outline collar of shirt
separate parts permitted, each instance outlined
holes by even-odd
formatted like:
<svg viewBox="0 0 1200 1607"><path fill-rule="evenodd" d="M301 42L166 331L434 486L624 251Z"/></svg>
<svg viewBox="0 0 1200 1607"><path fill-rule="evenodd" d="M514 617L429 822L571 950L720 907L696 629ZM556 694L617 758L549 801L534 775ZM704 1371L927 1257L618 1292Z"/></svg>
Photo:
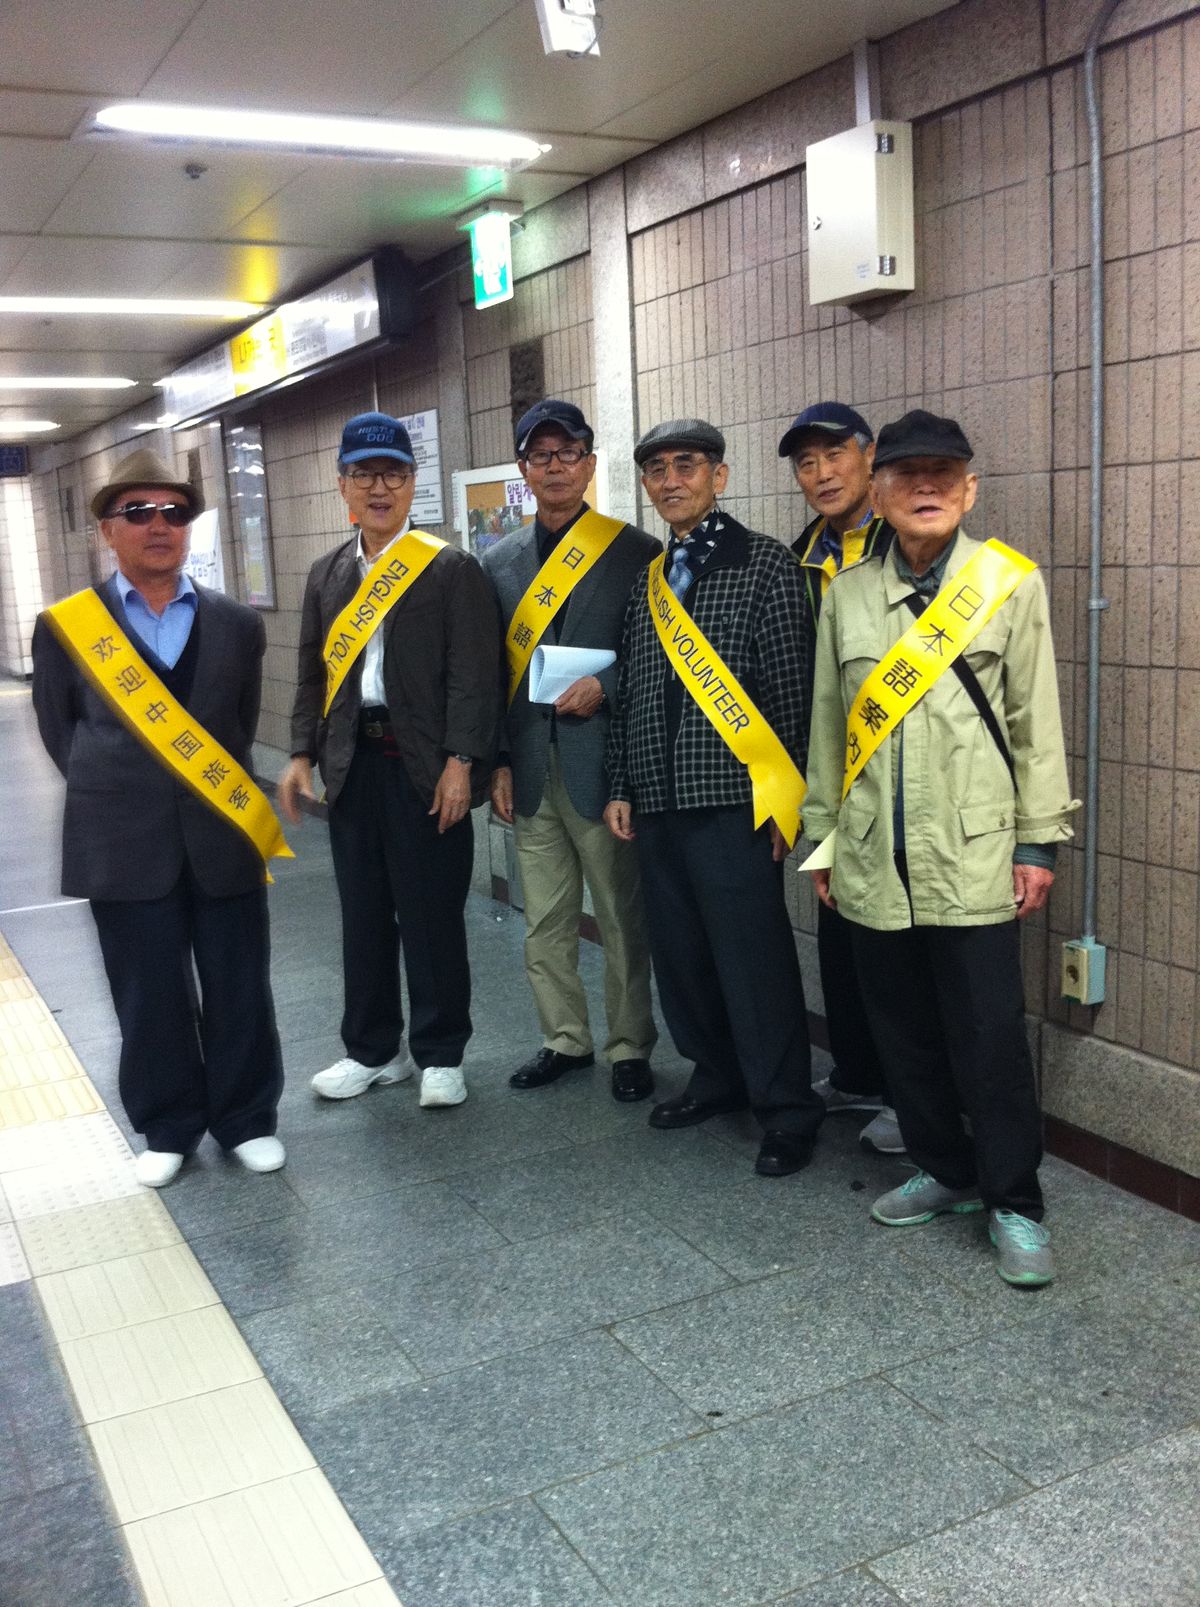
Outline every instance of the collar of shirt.
<svg viewBox="0 0 1200 1607"><path fill-rule="evenodd" d="M849 535L868 526L874 518L873 510L868 507L864 517L853 527L842 535L835 531L827 519L816 537L811 556L819 560L826 557L832 558L840 569L842 559L844 535Z"/></svg>
<svg viewBox="0 0 1200 1607"><path fill-rule="evenodd" d="M901 580L924 598L932 599L940 588L947 564L957 542L957 530L942 551L926 571L920 576L915 575L905 557L899 542L895 542L895 559L897 572Z"/></svg>
<svg viewBox="0 0 1200 1607"><path fill-rule="evenodd" d="M545 526L539 517L534 518L534 534L539 564L544 564L556 547L561 539L587 510L586 501L574 516L558 530L552 531Z"/></svg>
<svg viewBox="0 0 1200 1607"><path fill-rule="evenodd" d="M407 518L402 528L373 559L368 559L365 553L364 548L361 529L359 529L356 552L356 560L361 574L365 576L368 569L387 551L409 531L411 521Z"/></svg>
<svg viewBox="0 0 1200 1607"><path fill-rule="evenodd" d="M123 604L128 612L132 600L148 613L153 613L136 587L119 568L115 572L115 581ZM167 608L176 603L185 602L192 611L197 605L198 599L192 580L186 572L180 571L175 596L168 601Z"/></svg>
<svg viewBox="0 0 1200 1607"><path fill-rule="evenodd" d="M725 527L720 508L715 506L695 528L682 538L672 535L668 544L665 568L669 571L677 549L681 546L686 546L689 566L694 578L718 546L720 535Z"/></svg>

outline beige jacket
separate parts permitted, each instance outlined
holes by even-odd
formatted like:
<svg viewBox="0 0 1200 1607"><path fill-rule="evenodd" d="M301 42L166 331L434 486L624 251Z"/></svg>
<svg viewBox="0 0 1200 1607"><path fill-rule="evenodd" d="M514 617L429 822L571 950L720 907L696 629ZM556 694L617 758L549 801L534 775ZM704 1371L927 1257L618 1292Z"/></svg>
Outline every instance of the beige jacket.
<svg viewBox="0 0 1200 1607"><path fill-rule="evenodd" d="M965 654L1007 737L1016 770L1016 789L992 736L953 672L947 670L903 721L904 844L911 887L911 906L894 864L894 807L901 745L897 732L885 739L841 803L847 715L864 678L915 619L903 599L912 592L896 571L895 543L882 562L870 561L842 572L829 586L820 622L804 819L806 835L818 842L838 827L831 891L843 916L881 931L920 925L964 926L1001 923L1014 917L1012 861L1016 843L1058 843L1071 838L1070 816L1079 804L1070 799L1046 595L1040 571L1029 575L978 634ZM943 590L981 545L960 531L943 579Z"/></svg>

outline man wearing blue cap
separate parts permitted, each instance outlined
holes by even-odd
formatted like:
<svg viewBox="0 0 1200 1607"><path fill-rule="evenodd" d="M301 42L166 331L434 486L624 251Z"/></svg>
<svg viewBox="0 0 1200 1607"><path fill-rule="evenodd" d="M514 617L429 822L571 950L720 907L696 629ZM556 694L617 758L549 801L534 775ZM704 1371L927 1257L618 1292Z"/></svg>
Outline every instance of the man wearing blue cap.
<svg viewBox="0 0 1200 1607"><path fill-rule="evenodd" d="M609 795L604 761L626 603L633 584L660 550L653 538L633 526L594 513L583 499L596 470L592 429L578 406L550 397L528 410L515 427L517 464L536 499L535 523L497 543L483 557L483 568L495 591L506 636L505 693L508 702L500 760L491 782L492 809L513 828L527 919L525 963L542 1030L543 1046L509 1078L516 1089L539 1088L594 1061L586 998L578 972L579 925L586 881L604 949L607 1043L613 1098L634 1103L653 1092L649 1056L657 1037L651 1008L649 951L635 849L613 837L601 818ZM583 649L608 655L609 664L574 680L552 704L530 701L530 665L537 646Z"/></svg>
<svg viewBox="0 0 1200 1607"><path fill-rule="evenodd" d="M377 1083L397 1083L421 1071L421 1106L459 1105L467 1096L460 1063L470 1034L470 985L464 915L473 859L471 809L486 797L499 713L495 669L500 645L495 605L477 562L462 550L408 527L416 474L411 441L401 420L369 412L346 423L339 455L339 488L358 533L311 566L301 619L298 686L292 721L292 759L280 778L278 798L289 820L299 821L301 798L314 800L313 764L322 770L342 918L345 1004L341 1031L347 1055L312 1078L314 1091L328 1098L351 1098ZM397 970L402 946L411 1016L406 1045Z"/></svg>
<svg viewBox="0 0 1200 1607"><path fill-rule="evenodd" d="M801 412L778 444L779 457L790 459L796 481L815 516L792 547L805 570L805 625L813 663L822 601L832 578L844 568L887 551L891 528L873 513L869 489L875 437L861 414L841 402L817 402ZM831 1111L867 1110L877 1112L859 1135L864 1146L882 1153L903 1153L904 1147L871 1034L854 967L850 928L834 909L819 903L817 931L819 964L830 1045L835 1064L830 1076L813 1085ZM812 709L805 708L806 730Z"/></svg>

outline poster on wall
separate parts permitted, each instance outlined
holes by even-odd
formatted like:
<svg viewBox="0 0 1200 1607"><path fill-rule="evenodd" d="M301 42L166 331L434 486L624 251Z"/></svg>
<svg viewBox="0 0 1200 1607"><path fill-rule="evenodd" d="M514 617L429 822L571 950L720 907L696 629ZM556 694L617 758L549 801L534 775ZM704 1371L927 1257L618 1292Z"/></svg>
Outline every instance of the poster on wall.
<svg viewBox="0 0 1200 1607"><path fill-rule="evenodd" d="M454 476L455 525L463 545L477 557L508 535L532 523L537 512L534 498L515 464L503 464L481 469L456 472ZM596 512L607 512L607 475L605 454L597 452L597 469L585 492L585 500Z"/></svg>
<svg viewBox="0 0 1200 1607"><path fill-rule="evenodd" d="M190 547L185 569L194 582L221 592L225 590L219 518L218 510L214 508L201 513L192 521Z"/></svg>
<svg viewBox="0 0 1200 1607"><path fill-rule="evenodd" d="M275 608L275 585L268 501L261 428L255 423L233 425L226 424L224 442L230 505L233 512L235 538L239 544L246 589L246 601L258 608L271 609Z"/></svg>
<svg viewBox="0 0 1200 1607"><path fill-rule="evenodd" d="M400 420L408 431L415 459L416 485L410 516L414 527L421 529L444 522L439 431L437 409L432 409L410 415L402 416Z"/></svg>

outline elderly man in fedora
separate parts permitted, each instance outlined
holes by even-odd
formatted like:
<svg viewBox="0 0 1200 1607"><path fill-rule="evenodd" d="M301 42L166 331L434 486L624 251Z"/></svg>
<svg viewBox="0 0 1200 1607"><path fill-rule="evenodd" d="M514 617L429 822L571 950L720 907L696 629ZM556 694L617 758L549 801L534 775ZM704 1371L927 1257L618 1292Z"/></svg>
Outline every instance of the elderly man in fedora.
<svg viewBox="0 0 1200 1607"><path fill-rule="evenodd" d="M203 491L147 449L121 459L90 505L117 565L109 580L43 612L33 636L33 703L43 743L66 781L62 892L90 901L122 1038L118 1088L129 1122L148 1144L136 1161L139 1181L155 1188L170 1182L207 1131L252 1172L273 1171L285 1164L284 1148L274 1133L283 1077L269 982L269 936L263 856L242 820L260 820L270 852L284 852L268 807L244 771L258 719L265 631L256 611L194 583L184 571L192 521L204 509Z"/></svg>

